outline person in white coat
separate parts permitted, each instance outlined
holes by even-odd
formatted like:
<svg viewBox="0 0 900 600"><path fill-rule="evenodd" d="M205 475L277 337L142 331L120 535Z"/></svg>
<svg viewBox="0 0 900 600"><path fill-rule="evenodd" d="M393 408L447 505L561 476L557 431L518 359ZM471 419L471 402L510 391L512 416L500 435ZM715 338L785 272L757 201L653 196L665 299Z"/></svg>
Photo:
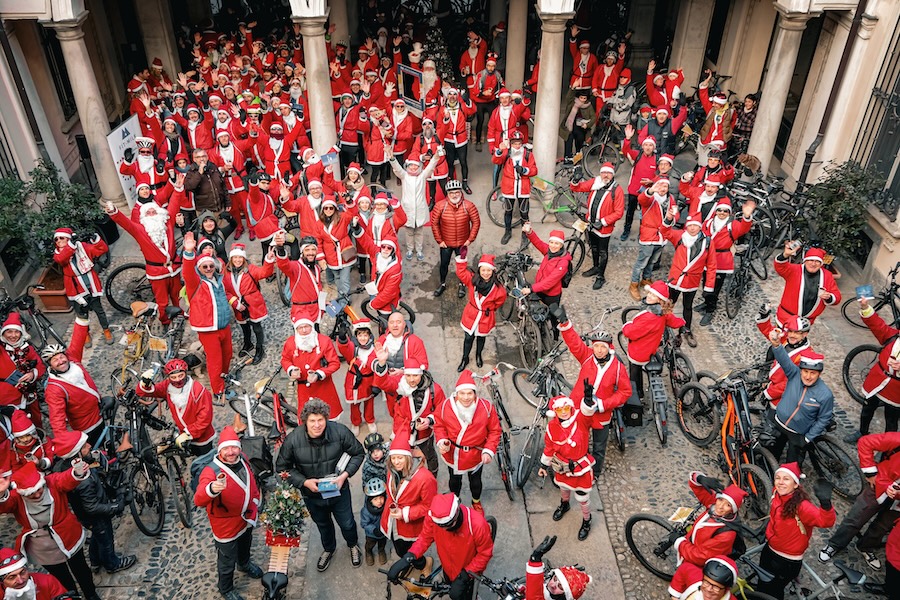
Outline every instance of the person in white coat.
<svg viewBox="0 0 900 600"><path fill-rule="evenodd" d="M402 185L401 196L401 205L407 216L407 221L404 227L406 231L406 258L411 259L415 250L418 261L424 260L424 249L425 226L430 223L430 214L426 197L426 189L427 181L433 172L444 152L443 146L439 146L437 152L423 169L421 162L413 158L407 159L403 168L393 156L391 147L386 149L386 153L391 157L389 162L394 173L400 180Z"/></svg>

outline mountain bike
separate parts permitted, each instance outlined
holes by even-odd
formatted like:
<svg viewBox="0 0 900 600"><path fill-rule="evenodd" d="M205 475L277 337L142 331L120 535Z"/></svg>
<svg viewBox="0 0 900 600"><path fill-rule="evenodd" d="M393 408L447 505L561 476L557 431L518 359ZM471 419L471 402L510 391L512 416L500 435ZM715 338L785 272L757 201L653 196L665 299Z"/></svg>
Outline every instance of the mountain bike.
<svg viewBox="0 0 900 600"><path fill-rule="evenodd" d="M110 383L114 393L121 389L125 389L134 385L132 374L142 372L147 361L159 363L168 354L169 342L165 334L159 335L163 326L155 321L158 311L158 306L151 301L140 307L136 307L132 315L136 321L126 330L119 342L124 347L120 367L110 374ZM175 307L169 307L179 310Z"/></svg>
<svg viewBox="0 0 900 600"><path fill-rule="evenodd" d="M607 119L598 127L599 131L592 139L591 144L582 150L582 163L586 176L593 177L599 175L600 168L607 162L612 163L614 169L618 167L622 160L622 155L619 149L614 145L613 124Z"/></svg>
<svg viewBox="0 0 900 600"><path fill-rule="evenodd" d="M512 364L501 362L485 374L472 373L474 379L486 385L489 389L491 401L498 413L502 431L495 457L502 481L509 500L514 501L513 480L515 469L512 464L511 449L511 435L518 433L522 428L513 425L503 401L498 382L502 379L501 368L515 369Z"/></svg>
<svg viewBox="0 0 900 600"><path fill-rule="evenodd" d="M890 271L882 288L868 304L889 325L895 327L900 323L900 285L895 281L900 267L899 261ZM863 329L867 328L860 314L860 305L855 296L845 301L841 307L841 314L847 322L856 327Z"/></svg>
<svg viewBox="0 0 900 600"><path fill-rule="evenodd" d="M174 443L178 434L178 430L173 430L157 445L157 459L165 465L165 471L171 490L172 500L179 518L185 528L192 528L192 512L194 508L193 494L189 474L189 464L192 454L187 450L179 447Z"/></svg>
<svg viewBox="0 0 900 600"><path fill-rule="evenodd" d="M766 263L762 258L754 240L751 238L747 243L735 245L735 253L734 257L736 264L734 271L726 277L723 287L726 313L729 319L735 319L751 286L752 279L750 275L751 270L761 279L768 278L768 273Z"/></svg>
<svg viewBox="0 0 900 600"><path fill-rule="evenodd" d="M533 221L536 209L542 211L540 222L544 222L548 215L553 215L562 226L570 227L577 217L577 207L583 203L579 193L573 192L569 189L568 184L560 185L536 176L531 178L531 189L529 199L529 216ZM493 223L500 227L504 227L505 208L510 201L516 203L520 200L509 200L502 197L500 185L491 190L485 201L485 209L488 216ZM522 219L517 206L513 206L512 228L522 224ZM546 193L552 189L552 194Z"/></svg>
<svg viewBox="0 0 900 600"><path fill-rule="evenodd" d="M52 323L36 305L32 291L45 289L44 285L30 285L22 295L16 298L11 298L5 288L0 288L3 297L0 301L0 322L4 322L11 311L17 311L21 317L23 325L31 338L31 342L39 351L49 342L54 342L65 346L66 343L53 327Z"/></svg>
<svg viewBox="0 0 900 600"><path fill-rule="evenodd" d="M114 269L109 275L106 280L104 293L107 300L112 307L123 314L131 314L131 303L136 301L151 302L155 299L152 288L146 274L146 266L142 263L126 263Z"/></svg>

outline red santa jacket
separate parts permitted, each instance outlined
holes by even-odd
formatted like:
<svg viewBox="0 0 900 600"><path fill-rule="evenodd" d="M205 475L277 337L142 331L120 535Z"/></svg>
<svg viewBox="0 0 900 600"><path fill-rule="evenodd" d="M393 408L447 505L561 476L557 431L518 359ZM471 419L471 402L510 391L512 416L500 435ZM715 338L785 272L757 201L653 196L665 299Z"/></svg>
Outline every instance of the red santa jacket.
<svg viewBox="0 0 900 600"><path fill-rule="evenodd" d="M697 483L696 478L703 474L696 471L690 473L689 483L691 490L697 498L699 502L708 508L697 517L687 536L678 538L675 542L675 547L678 554L679 569L688 564L702 568L709 558L722 555L726 556L730 554L737 534L735 530L727 527L725 519L713 515L711 510L716 501L716 495Z"/></svg>
<svg viewBox="0 0 900 600"><path fill-rule="evenodd" d="M174 237L174 223L175 215L179 212L183 190L179 190L177 194L173 194L165 210L169 216L169 220L166 241L159 247L150 237L143 226L117 210L110 215L114 222L131 235L137 243L144 257L146 273L149 280L159 280L178 276L181 271L181 263L177 261L177 249Z"/></svg>
<svg viewBox="0 0 900 600"><path fill-rule="evenodd" d="M570 38L569 43L569 50L573 60L572 73L570 78L569 87L572 89L578 89L591 88L594 76L594 73L598 66L598 61L596 56L590 52L585 56L582 55L579 48L579 43L577 39Z"/></svg>
<svg viewBox="0 0 900 600"><path fill-rule="evenodd" d="M416 446L429 443L433 434L434 412L437 407L441 406L446 399L445 394L441 386L431 380L419 396L418 400L411 394L401 394L400 386L403 374L390 375L385 368L385 372L376 374L376 385L385 392L396 396L397 402L394 410L392 430L395 436L402 435L409 438L411 446ZM426 421L428 426L422 429L417 428L416 419L422 419Z"/></svg>
<svg viewBox="0 0 900 600"><path fill-rule="evenodd" d="M44 394L49 410L49 421L54 432L66 431L67 427L75 431L89 432L102 424L99 406L101 396L93 379L81 363L85 343L88 331L88 320L76 317L72 335L66 354L70 362L69 370L65 373L57 374L49 370ZM83 379L77 375L81 372Z"/></svg>
<svg viewBox="0 0 900 600"><path fill-rule="evenodd" d="M491 402L483 398L477 398L475 410L470 423L464 423L460 415L459 408L454 395L446 399L436 411L434 417L435 422L434 426L435 442L439 445L448 440L451 445L449 452L439 454L443 460L456 474L476 471L482 464L482 454L495 455L501 434L501 429L496 410Z"/></svg>
<svg viewBox="0 0 900 600"><path fill-rule="evenodd" d="M412 147L414 140L414 131L417 129L416 124L416 117L408 110L404 111L404 117L400 120L394 110L388 111L393 127L393 154L406 154ZM417 126L420 130L421 125Z"/></svg>
<svg viewBox="0 0 900 600"><path fill-rule="evenodd" d="M629 321L622 326L622 334L629 340L627 351L627 356L632 363L646 365L658 349L666 327L676 329L685 325L685 320L671 313L661 314L655 314L651 309L646 309L639 312Z"/></svg>
<svg viewBox="0 0 900 600"><path fill-rule="evenodd" d="M289 337L284 344L281 357L281 364L287 375L300 374L297 381L298 407L298 413L309 399L318 398L326 402L330 408L330 419L335 420L339 417L343 409L332 377L340 367L340 360L333 343L330 338L322 334L317 334L317 346L309 351L298 350L295 336ZM310 373L316 373L316 380L310 384L308 377Z"/></svg>
<svg viewBox="0 0 900 600"><path fill-rule="evenodd" d="M460 99L456 107L451 107L446 102L435 110L432 119L439 127L440 136L445 145L449 143L459 147L467 144L468 140L467 119L476 113L473 102Z"/></svg>
<svg viewBox="0 0 900 600"><path fill-rule="evenodd" d="M378 342L388 348L390 355L388 362L388 367L402 369L405 363L408 359L412 359L426 370L429 366L427 352L423 340L417 335L405 331L399 339L392 335L388 331L380 336Z"/></svg>
<svg viewBox="0 0 900 600"><path fill-rule="evenodd" d="M372 119L361 117L359 127L363 134L363 143L367 162L373 165L378 165L383 164L388 161L390 157L386 153L385 147L389 142L393 134L393 127L382 129L377 123L373 123Z"/></svg>
<svg viewBox="0 0 900 600"><path fill-rule="evenodd" d="M537 166L532 152L526 148L523 148L523 155L514 158L510 154L510 149L502 150L498 147L492 155L492 162L500 167L500 179L501 195L508 198L528 198L531 191L531 178L537 175ZM515 170L516 165L524 167L524 172L520 174Z"/></svg>
<svg viewBox="0 0 900 600"><path fill-rule="evenodd" d="M876 499L880 504L890 500L886 492L888 487L895 482L900 481L900 432L887 432L882 434L871 434L863 436L859 439L857 448L860 467L863 473L868 477L875 475L874 491ZM882 453L881 462L876 462L876 453ZM891 453L889 457L884 457L887 453Z"/></svg>
<svg viewBox="0 0 900 600"><path fill-rule="evenodd" d="M662 87L656 87L653 82L657 74L649 70L646 76L646 91L649 103L653 108L664 107L669 107L671 100L677 96L680 92L680 86L684 81L684 74L679 68L674 79L668 77L668 74L659 74L664 76L664 83Z"/></svg>
<svg viewBox="0 0 900 600"><path fill-rule="evenodd" d="M458 509L463 514L461 526L453 532L435 524L431 518L426 518L421 532L409 551L419 558L435 543L437 547L437 551L443 571L450 580L456 579L463 570L477 574L483 573L493 554L493 541L491 537L490 527L482 514L466 506L459 505Z"/></svg>
<svg viewBox="0 0 900 600"><path fill-rule="evenodd" d="M808 500L802 501L795 516L788 517L783 514L783 508L786 502L791 498L792 494L782 496L774 491L769 513L770 517L766 532L766 538L769 548L780 556L793 560L801 560L808 547L814 528L831 528L836 522L836 513L833 507L827 510L819 507Z"/></svg>
<svg viewBox="0 0 900 600"><path fill-rule="evenodd" d="M187 137L190 150L199 149L209 150L215 145L215 141L212 131L212 126L209 122L209 118L194 122L189 120L177 113L172 116L182 128Z"/></svg>
<svg viewBox="0 0 900 600"><path fill-rule="evenodd" d="M476 48L467 47L463 52L460 58L459 67L460 72L465 74L466 87L470 89L470 93L474 98L475 75L481 72L485 67L488 45L482 38Z"/></svg>
<svg viewBox="0 0 900 600"><path fill-rule="evenodd" d="M418 160L424 165L427 165L430 159L427 154L435 155L440 144L440 136L437 132L430 140L426 140L423 134L417 136L410 151L409 156ZM427 179L429 181L433 181L447 178L449 174L449 169L445 156L441 156L438 161L434 169Z"/></svg>
<svg viewBox="0 0 900 600"><path fill-rule="evenodd" d="M624 66L624 55L620 54L616 62L612 66L608 66L605 61L598 64L594 71L591 84L592 92L597 95L597 108L601 108L603 103L611 97L617 88L619 76Z"/></svg>
<svg viewBox="0 0 900 600"><path fill-rule="evenodd" d="M200 475L198 486L194 498L195 505L206 509L214 539L220 542L228 542L237 539L248 529L256 526L260 497L260 492L246 456L242 454L240 459L243 469L240 476L216 456L212 463L204 468ZM218 494L212 493L211 486L219 473L226 473L226 487Z"/></svg>
<svg viewBox="0 0 900 600"><path fill-rule="evenodd" d="M554 471L554 481L561 489L585 493L590 493L593 481L593 467L596 459L590 454L591 422L595 408L588 409L583 403L580 408L575 410L569 418L564 421L554 416L549 420L544 436L544 447L540 460L542 465L547 468L557 461L573 469L560 472Z"/></svg>
<svg viewBox="0 0 900 600"><path fill-rule="evenodd" d="M242 324L248 320L255 323L260 322L268 316L267 306L260 288L260 281L265 280L273 274L275 262L264 259L262 267L247 263L247 268L235 272L230 267L226 267L223 279L227 296L236 298L238 302L246 306L245 311L239 311L234 307L234 313L237 321Z"/></svg>
<svg viewBox="0 0 900 600"><path fill-rule="evenodd" d="M392 310L398 306L401 298L401 285L403 277L402 268L399 252L395 250L394 256L386 266L379 268L377 256L380 252L380 248L376 246L367 231L363 230L356 240L366 254L371 257L371 281L376 284L377 293L370 303L372 309L384 312Z"/></svg>
<svg viewBox="0 0 900 600"><path fill-rule="evenodd" d="M897 527L897 523L896 520L887 539L885 551L887 561L896 569L900 568L900 527Z"/></svg>
<svg viewBox="0 0 900 600"><path fill-rule="evenodd" d="M392 474L388 474L387 491L387 499L381 517L380 529L385 536L393 540L416 541L426 522L431 520L428 516L432 500L437 493L437 482L432 473L426 468L424 464L420 464L412 475L399 481ZM395 505L400 509L402 516L399 520L390 516L390 507Z"/></svg>
<svg viewBox="0 0 900 600"><path fill-rule="evenodd" d="M874 364L863 382L863 392L867 398L877 395L879 399L892 406L900 407L900 374L889 367L888 362L900 349L900 330L890 326L874 311L870 316L862 318L864 322L882 346L877 364Z"/></svg>
<svg viewBox="0 0 900 600"><path fill-rule="evenodd" d="M505 303L507 296L506 288L498 282L494 283L487 295L481 295L476 289L473 282L474 274L467 266L466 259L456 258L456 274L460 281L468 290L466 303L461 316L461 327L468 335L485 336L492 332L496 323L496 311Z"/></svg>
<svg viewBox="0 0 900 600"><path fill-rule="evenodd" d="M562 337L573 356L581 364L577 380L570 394L577 407L584 401L584 381L588 381L593 389L593 395L596 402L596 409L590 422L592 427L601 428L609 424L614 410L625 403L631 395L632 391L628 370L610 348L610 359L601 366L595 358L593 351L574 330L571 321L559 325Z"/></svg>
<svg viewBox="0 0 900 600"><path fill-rule="evenodd" d="M269 193L264 193L258 186L251 183L245 202L245 213L250 224L260 241L269 241L280 228L279 220L275 213L276 205L276 200L279 196L280 184L274 179L270 184Z"/></svg>
<svg viewBox="0 0 900 600"><path fill-rule="evenodd" d="M55 247L53 260L62 268L67 299L73 300L87 296L100 297L103 292L103 287L99 277L93 267L93 260L108 252L108 245L99 237L95 243L74 242L70 241L63 248Z"/></svg>
<svg viewBox="0 0 900 600"><path fill-rule="evenodd" d="M256 139L253 154L256 163L263 166L263 170L274 179L280 179L286 174L293 173L290 161L291 156L290 149L293 144L295 137L285 131L285 138L279 141L271 138L265 130L261 130Z"/></svg>
<svg viewBox="0 0 900 600"><path fill-rule="evenodd" d="M75 489L83 479L77 479L71 468L63 472L44 474L45 484L50 493L50 519L46 527L51 537L63 555L69 558L81 549L86 535L83 527L69 507L67 494ZM28 558L24 550L26 539L38 530L38 524L27 511L25 502L14 488L6 491L5 498L0 498L0 513L11 513L22 528L16 539L15 546L16 550Z"/></svg>
<svg viewBox="0 0 900 600"><path fill-rule="evenodd" d="M237 144L232 140L236 139L232 137L231 141L227 147L223 147L218 143L208 151L208 157L211 162L218 167L222 174L225 181L227 192L231 195L245 190L242 177L246 174L244 168L246 156L243 150L248 144Z"/></svg>
<svg viewBox="0 0 900 600"><path fill-rule="evenodd" d="M541 239L533 229L527 235L530 242L543 257L535 277L534 283L531 287L531 292L537 292L552 296L560 295L562 291L562 279L568 271L568 266L572 259L571 255L563 250L561 256L549 257L549 245Z"/></svg>
<svg viewBox="0 0 900 600"><path fill-rule="evenodd" d="M570 189L576 192L588 193L588 197L586 217L593 233L600 237L607 237L611 236L616 222L624 216L625 208L624 193L622 187L613 180L610 186L606 186L598 176L578 183L570 183Z"/></svg>
<svg viewBox="0 0 900 600"><path fill-rule="evenodd" d="M774 266L775 270L785 281L785 286L777 312L778 322L783 323L791 316L802 316L807 318L812 325L827 305L839 305L841 301L841 294L831 272L823 268L818 271L818 288L831 294L830 300L823 300L817 296L817 300L811 310L806 314L799 315L805 288L804 264L793 264L786 260L779 260L780 255L775 257Z"/></svg>
<svg viewBox="0 0 900 600"><path fill-rule="evenodd" d="M705 282L702 291L711 293L714 289L716 270L716 247L714 241L700 232L698 238L689 249L683 241L684 232L664 224L662 233L675 248L667 282L670 287L685 292L696 291L700 286L705 273Z"/></svg>
<svg viewBox="0 0 900 600"><path fill-rule="evenodd" d="M783 394L787 381L785 374L777 360L773 360L768 376L769 382L763 393L769 399L773 406L777 406ZM815 354L812 349L808 339L804 340L802 344L794 347L787 345L787 338L785 333L782 339L785 349L794 364L798 364L803 356L813 358ZM757 327L767 341L771 331L775 328L768 317L757 320Z"/></svg>
<svg viewBox="0 0 900 600"><path fill-rule="evenodd" d="M349 213L336 211L330 223L317 222L316 235L319 251L316 259L324 259L328 267L332 269L338 269L354 265L356 261L356 254L348 251L354 248L354 242L348 231L352 218Z"/></svg>
<svg viewBox="0 0 900 600"><path fill-rule="evenodd" d="M130 163L123 161L119 166L119 172L124 175L132 176L135 180L135 185L146 184L150 186L152 190L158 190L164 187L168 182L168 176L165 170L161 172L156 169L156 161L152 163L148 170L144 171L141 169L137 160Z"/></svg>
<svg viewBox="0 0 900 600"><path fill-rule="evenodd" d="M488 72L486 68L477 73L475 77L474 84L470 89L474 92L471 99L477 104L489 103L497 100L500 91L503 87L504 83L502 77L498 71Z"/></svg>
<svg viewBox="0 0 900 600"><path fill-rule="evenodd" d="M210 332L223 330L229 327L232 314L230 310L226 311L216 302L215 295L220 287L231 307L235 304L237 299L233 296L229 298L224 288L223 278L221 274L214 272L212 278L201 277L196 267L196 254L186 252L183 256L184 262L184 269L183 273L186 291L191 306L189 321L192 329L197 332Z"/></svg>
<svg viewBox="0 0 900 600"><path fill-rule="evenodd" d="M361 348L349 338L345 341L341 341L338 337L337 350L348 366L348 370L344 380L345 401L349 404L357 404L374 398L373 388L375 377L373 367L376 360L373 344L368 348Z"/></svg>
<svg viewBox="0 0 900 600"><path fill-rule="evenodd" d="M276 253L276 264L287 277L291 301L291 318L293 322L303 318L309 319L315 323L319 321L321 314L319 297L322 290L321 271L317 263L309 268L302 260L296 261L290 260L289 255L282 256Z"/></svg>
<svg viewBox="0 0 900 600"><path fill-rule="evenodd" d="M41 379L46 371L45 364L40 358L34 346L23 339L18 346L12 346L0 339L0 406L12 406L28 412L36 426L43 427L42 423L39 419L40 411L34 403L39 400L39 392L43 390ZM23 374L31 373L33 377L30 383L15 385L7 380L16 370Z"/></svg>
<svg viewBox="0 0 900 600"><path fill-rule="evenodd" d="M657 167L655 154L648 155L644 154L641 147L633 148L631 144L631 138L626 138L623 142L622 149L623 154L628 157L632 165L629 181L628 189L628 193L632 195L638 195L642 193L645 186L641 181L648 180L655 180L656 176Z"/></svg>
<svg viewBox="0 0 900 600"><path fill-rule="evenodd" d="M702 232L712 238L715 246L716 268L716 273L733 273L735 264L732 249L736 240L748 233L752 227L752 220L745 220L742 216L738 216L713 233L713 227L717 224L715 217L704 222Z"/></svg>
<svg viewBox="0 0 900 600"><path fill-rule="evenodd" d="M497 106L493 111L488 122L487 139L490 153L494 153L501 142L508 141L511 133L517 131L522 131L522 126L526 125L525 130L527 130L527 123L531 116L530 106L526 103L518 104L511 103L509 107ZM527 133L524 139L527 143Z"/></svg>
<svg viewBox="0 0 900 600"><path fill-rule="evenodd" d="M145 397L166 399L174 422L180 432L190 434L192 441L195 445L203 445L212 441L216 434L212 424L213 409L212 396L209 390L198 381L188 377L185 386L179 389L171 386L167 378L146 389L142 383L137 386L136 392L138 396ZM172 394L186 396L183 407L179 408L172 398Z"/></svg>
<svg viewBox="0 0 900 600"><path fill-rule="evenodd" d="M360 122L360 104L355 104L348 109L341 106L335 114L338 141L342 147L349 146L357 146L359 142L359 134L361 133Z"/></svg>
<svg viewBox="0 0 900 600"><path fill-rule="evenodd" d="M385 237L389 239L398 239L400 228L404 226L407 220L407 217L398 201L396 207L389 210L383 218L375 212L371 212L367 217L354 208L350 211L354 216L358 216L366 231L371 237L377 247L380 247L381 240ZM369 254L362 246L358 238L355 238L359 256L370 258Z"/></svg>

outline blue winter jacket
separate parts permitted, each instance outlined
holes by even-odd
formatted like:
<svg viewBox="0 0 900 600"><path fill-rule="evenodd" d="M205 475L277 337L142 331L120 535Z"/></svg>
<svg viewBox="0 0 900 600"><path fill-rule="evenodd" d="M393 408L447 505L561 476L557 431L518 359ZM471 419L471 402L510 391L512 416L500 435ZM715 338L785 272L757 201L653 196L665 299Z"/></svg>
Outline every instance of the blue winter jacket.
<svg viewBox="0 0 900 600"><path fill-rule="evenodd" d="M830 389L821 377L813 385L808 387L803 384L801 377L801 369L793 363L786 351L781 345L774 348L774 356L780 365L787 378L786 387L776 410L776 417L780 424L793 432L804 435L808 444L824 433L833 416L834 397Z"/></svg>

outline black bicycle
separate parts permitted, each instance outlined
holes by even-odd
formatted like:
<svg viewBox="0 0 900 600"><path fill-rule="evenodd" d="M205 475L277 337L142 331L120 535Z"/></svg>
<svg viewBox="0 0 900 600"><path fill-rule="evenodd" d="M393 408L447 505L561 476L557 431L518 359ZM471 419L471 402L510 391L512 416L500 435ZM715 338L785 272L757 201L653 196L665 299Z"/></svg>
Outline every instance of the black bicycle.
<svg viewBox="0 0 900 600"><path fill-rule="evenodd" d="M500 392L499 383L502 377L501 372L501 366L510 369L514 369L513 365L501 361L492 369L484 374L473 373L473 377L476 381L480 381L488 387L491 401L498 413L501 426L501 436L496 453L496 459L501 478L508 497L511 501L515 500L513 489L513 481L515 470L512 463L511 448L511 435L518 433L522 428L513 425Z"/></svg>
<svg viewBox="0 0 900 600"><path fill-rule="evenodd" d="M882 288L868 304L888 325L895 327L900 323L900 284L895 280L900 269L899 261L890 271ZM860 314L860 305L855 296L845 301L841 307L841 313L846 321L857 328L866 329L867 327Z"/></svg>
<svg viewBox="0 0 900 600"><path fill-rule="evenodd" d="M106 299L113 308L124 314L131 314L131 303L136 301L149 302L155 301L151 284L146 275L146 266L142 263L126 263L114 269L108 276L104 287Z"/></svg>

